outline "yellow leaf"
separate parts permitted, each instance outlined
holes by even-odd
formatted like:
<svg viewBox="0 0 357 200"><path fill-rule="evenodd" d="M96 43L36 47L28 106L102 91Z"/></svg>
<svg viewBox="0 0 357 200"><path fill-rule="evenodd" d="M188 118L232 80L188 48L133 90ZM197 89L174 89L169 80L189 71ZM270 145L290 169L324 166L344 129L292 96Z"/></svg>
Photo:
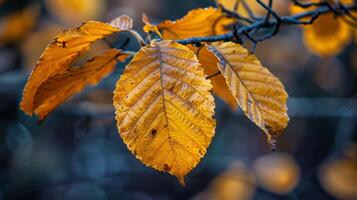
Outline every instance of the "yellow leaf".
<svg viewBox="0 0 357 200"><path fill-rule="evenodd" d="M301 26L303 29L303 41L305 45L311 53L315 54L321 57L326 57L333 56L339 53L350 43L352 35L351 29L348 24L344 23L342 19L335 17L333 13L328 13L330 14L320 15L311 25ZM296 14L313 9L315 7L306 8L302 8L296 5L291 5L290 10L291 14ZM310 2L317 2L317 0L314 0ZM342 3L346 3L348 1L342 1ZM308 19L302 19L305 20L310 20Z"/></svg>
<svg viewBox="0 0 357 200"><path fill-rule="evenodd" d="M199 37L215 35L222 34L229 32L229 25L233 23L234 20L225 16L220 9L210 8L201 8L193 10L187 13L187 15L180 19L173 21L167 20L157 25L157 27L161 33L164 39L172 39L174 40L179 39L183 39L191 37Z"/></svg>
<svg viewBox="0 0 357 200"><path fill-rule="evenodd" d="M266 133L270 143L272 136L278 136L287 125L288 119L286 102L288 96L281 82L263 66L261 64L257 58L240 45L232 42L217 42L208 45L208 49L217 56L220 62L219 62L218 66L235 98L239 105L243 110L248 118L250 119Z"/></svg>
<svg viewBox="0 0 357 200"><path fill-rule="evenodd" d="M41 85L38 89L34 98L34 113L39 116L40 120L43 120L47 115L50 112L70 97L77 93L81 91L88 85L95 85L105 77L111 73L114 69L116 63L116 59L122 59L127 55L121 55L121 51L114 49L110 49L101 55L93 57L92 59L87 61L83 66L75 67L68 68L65 72L51 76L44 82Z"/></svg>
<svg viewBox="0 0 357 200"><path fill-rule="evenodd" d="M121 136L124 142L133 154L146 165L158 170L167 172L177 177L182 185L184 183L184 176L196 166L204 155L209 144L214 134L215 127L214 112L214 101L210 91L212 87L203 72L194 53L186 47L173 41L160 41L153 40L150 44L142 48L128 65L117 84L114 94L114 102L117 124Z"/></svg>
<svg viewBox="0 0 357 200"><path fill-rule="evenodd" d="M230 106L232 110L236 110L237 108L237 103L235 99L229 89L225 79L221 73L210 78L213 88L213 93L219 97ZM218 65L217 67L218 60L215 55L210 52L205 46L201 46L197 53L197 54L199 61L205 72L209 77L209 75L213 75L218 72L219 72Z"/></svg>
<svg viewBox="0 0 357 200"><path fill-rule="evenodd" d="M77 25L82 22L85 21L96 19L103 15L106 9L106 1L100 0L46 0L45 5L51 15L58 19L62 22L71 25Z"/></svg>
<svg viewBox="0 0 357 200"><path fill-rule="evenodd" d="M353 200L357 199L356 181L357 179L357 146L355 142L350 145L346 145L345 149L343 150L342 155L338 154L338 156L334 156L332 160L331 158L321 165L318 175L319 180L322 187L325 191L337 199Z"/></svg>
<svg viewBox="0 0 357 200"><path fill-rule="evenodd" d="M39 86L51 76L65 72L69 68L73 61L83 53L89 50L91 44L98 40L115 32L119 32L120 30L108 24L94 21L89 21L75 29L67 30L57 36L53 42L46 48L32 72L25 87L22 100L20 104L22 110L27 114L32 115L34 111L34 98Z"/></svg>

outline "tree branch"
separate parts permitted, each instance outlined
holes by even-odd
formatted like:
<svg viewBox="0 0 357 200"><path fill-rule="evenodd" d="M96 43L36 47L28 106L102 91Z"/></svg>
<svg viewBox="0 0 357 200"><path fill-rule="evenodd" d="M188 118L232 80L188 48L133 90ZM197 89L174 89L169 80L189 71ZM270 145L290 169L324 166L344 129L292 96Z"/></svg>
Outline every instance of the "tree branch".
<svg viewBox="0 0 357 200"><path fill-rule="evenodd" d="M228 41L231 41L235 36L240 35L246 35L250 32L256 29L264 28L268 28L275 27L274 31L269 35L268 35L256 41L261 41L267 39L271 37L277 33L281 25L306 25L311 24L321 15L329 13L335 13L334 9L333 11L330 6L324 4L312 10L307 11L297 14L289 16L283 16L281 17L267 5L260 0L256 1L261 4L275 19L268 19L267 21L265 17L259 18L252 23L248 25L239 27L240 28L226 34L212 36L202 37L195 37L179 40L176 42L183 44L198 44L202 42ZM349 5L343 7L343 11L338 13L339 16L343 16L352 11L357 11L357 5ZM310 20L306 20L302 21L300 19L306 18L310 17Z"/></svg>

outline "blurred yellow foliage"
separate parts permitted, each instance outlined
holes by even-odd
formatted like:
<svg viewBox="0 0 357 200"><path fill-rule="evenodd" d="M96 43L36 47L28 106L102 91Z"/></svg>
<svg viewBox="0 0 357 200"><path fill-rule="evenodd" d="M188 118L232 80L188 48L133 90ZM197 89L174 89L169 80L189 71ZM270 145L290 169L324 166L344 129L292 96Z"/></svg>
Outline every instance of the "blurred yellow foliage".
<svg viewBox="0 0 357 200"><path fill-rule="evenodd" d="M236 162L227 170L223 172L214 178L207 189L199 194L192 199L197 200L248 200L252 199L256 189L256 184L255 178L251 171L244 164L240 162Z"/></svg>
<svg viewBox="0 0 357 200"><path fill-rule="evenodd" d="M321 183L323 187L327 192L333 196L338 199L353 200L357 199L357 145L355 144L345 149L344 155L341 158L328 161L320 168L319 178Z"/></svg>
<svg viewBox="0 0 357 200"><path fill-rule="evenodd" d="M271 192L279 194L285 194L291 191L297 184L299 180L300 176L300 170L296 162L293 157L288 154L282 153L272 153L261 157L256 160L254 164L254 169L257 180L261 187Z"/></svg>
<svg viewBox="0 0 357 200"><path fill-rule="evenodd" d="M39 15L39 8L37 5L33 5L28 7L23 10L16 12L4 17L4 18L0 19L0 44L12 42L18 42L22 40L31 30L34 26L36 22Z"/></svg>
<svg viewBox="0 0 357 200"><path fill-rule="evenodd" d="M304 36L304 43L312 53L314 53L322 57L331 56L335 55L341 52L351 40L351 31L349 25L340 20L336 19L333 14L326 14L328 15L323 15L318 18L312 25L304 27L303 38Z"/></svg>
<svg viewBox="0 0 357 200"><path fill-rule="evenodd" d="M333 56L339 53L350 43L351 39L351 28L341 18L337 17L332 13L328 13L330 14L321 15L310 25L302 26L303 30L303 40L305 45L311 53L318 55L321 57L326 57ZM290 10L291 14L296 14L315 8L313 7L305 9L300 7L296 5L291 5ZM347 4L351 3L351 0L345 0L340 2ZM317 0L309 1L310 2L317 2ZM310 20L308 19L302 19L305 20Z"/></svg>
<svg viewBox="0 0 357 200"><path fill-rule="evenodd" d="M52 15L63 23L70 25L78 25L84 21L93 20L98 18L103 15L106 9L106 5L107 1L105 0L46 0L46 5L49 11Z"/></svg>
<svg viewBox="0 0 357 200"><path fill-rule="evenodd" d="M249 12L246 7L249 7L250 10L254 15L259 16L266 14L267 12L257 1L253 0L243 0L245 1L239 0L216 0L217 4L221 5L225 8L229 10L237 12L239 14L244 17L250 17ZM273 4L273 8L277 13L281 14L285 14L287 11L288 5L288 1L284 1L280 0L278 1L274 1ZM269 0L261 0L266 4L268 4Z"/></svg>
<svg viewBox="0 0 357 200"><path fill-rule="evenodd" d="M224 172L215 178L210 185L209 190L210 195L211 193L211 200L247 200L251 199L256 189L255 184L255 179L253 174L246 167L243 163L235 163L230 169Z"/></svg>

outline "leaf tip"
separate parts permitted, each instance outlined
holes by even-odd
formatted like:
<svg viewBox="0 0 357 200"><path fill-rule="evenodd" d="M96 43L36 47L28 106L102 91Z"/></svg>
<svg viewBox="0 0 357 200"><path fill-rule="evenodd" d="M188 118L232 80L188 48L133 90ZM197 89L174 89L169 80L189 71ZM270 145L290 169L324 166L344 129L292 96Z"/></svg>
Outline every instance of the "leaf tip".
<svg viewBox="0 0 357 200"><path fill-rule="evenodd" d="M267 140L267 141L270 146L271 151L275 152L276 150L277 152L277 140L276 136L274 136L268 135Z"/></svg>
<svg viewBox="0 0 357 200"><path fill-rule="evenodd" d="M177 176L177 178L181 186L186 186L184 178L184 176Z"/></svg>

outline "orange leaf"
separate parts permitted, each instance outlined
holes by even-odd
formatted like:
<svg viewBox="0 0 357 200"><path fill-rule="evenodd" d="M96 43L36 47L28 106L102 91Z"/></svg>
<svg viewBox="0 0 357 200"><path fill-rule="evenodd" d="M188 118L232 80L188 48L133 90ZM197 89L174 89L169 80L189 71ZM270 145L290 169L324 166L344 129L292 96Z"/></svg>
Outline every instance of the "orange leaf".
<svg viewBox="0 0 357 200"><path fill-rule="evenodd" d="M228 26L234 22L233 19L225 16L220 9L210 7L202 9L202 8L191 10L187 15L180 19L173 21L167 20L157 25L158 30L160 31L164 39L183 39L191 37L199 37L215 35L227 33L229 30Z"/></svg>
<svg viewBox="0 0 357 200"><path fill-rule="evenodd" d="M108 24L94 21L90 21L83 24L79 27L75 29L67 30L57 36L53 42L46 48L32 72L25 87L22 100L20 104L22 110L31 116L34 112L34 99L38 89L48 78L56 74L62 73L69 69L74 60L80 56L84 52L89 50L91 44L98 40L115 32L119 32L119 29Z"/></svg>
<svg viewBox="0 0 357 200"><path fill-rule="evenodd" d="M81 91L88 85L95 85L102 79L111 73L114 69L117 60L121 56L121 51L115 49L111 49L100 55L96 56L89 60L82 66L76 67L72 67L68 68L65 72L51 76L45 81L41 85L38 89L34 97L34 113L40 117L40 120L43 120L47 115L50 112L67 99L77 93Z"/></svg>

